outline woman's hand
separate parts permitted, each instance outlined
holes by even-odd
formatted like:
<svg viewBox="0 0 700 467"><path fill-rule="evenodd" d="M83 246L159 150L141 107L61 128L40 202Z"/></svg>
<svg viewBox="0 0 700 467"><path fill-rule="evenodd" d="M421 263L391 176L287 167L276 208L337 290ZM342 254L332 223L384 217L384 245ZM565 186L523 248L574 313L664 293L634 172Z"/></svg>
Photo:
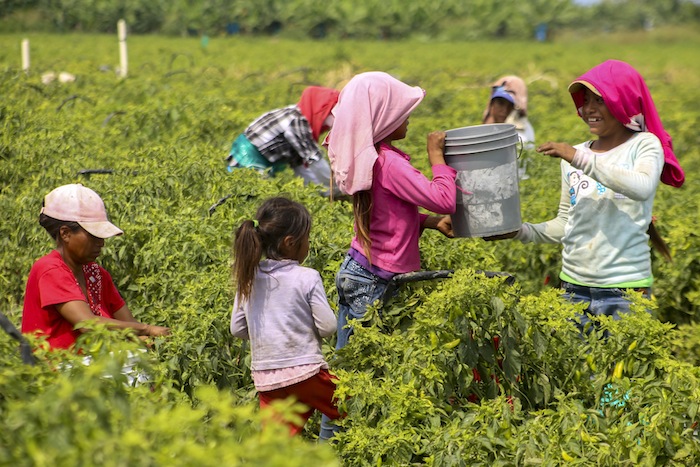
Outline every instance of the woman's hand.
<svg viewBox="0 0 700 467"><path fill-rule="evenodd" d="M170 334L170 329L167 327L145 324L144 335L154 337L166 336Z"/></svg>
<svg viewBox="0 0 700 467"><path fill-rule="evenodd" d="M551 142L547 142L535 148L537 152L553 157L558 157L570 163L573 159L576 152L576 149L572 146L566 143Z"/></svg>
<svg viewBox="0 0 700 467"><path fill-rule="evenodd" d="M437 230L447 237L450 238L454 238L454 234L450 215L446 216L428 216L423 224L423 228Z"/></svg>
<svg viewBox="0 0 700 467"><path fill-rule="evenodd" d="M427 148L429 159L431 166L436 165L444 165L446 164L444 156L445 132L441 131L434 131L429 134L427 138Z"/></svg>
<svg viewBox="0 0 700 467"><path fill-rule="evenodd" d="M451 217L448 215L441 217L437 224L436 229L444 235L449 238L454 238L453 225L452 227Z"/></svg>

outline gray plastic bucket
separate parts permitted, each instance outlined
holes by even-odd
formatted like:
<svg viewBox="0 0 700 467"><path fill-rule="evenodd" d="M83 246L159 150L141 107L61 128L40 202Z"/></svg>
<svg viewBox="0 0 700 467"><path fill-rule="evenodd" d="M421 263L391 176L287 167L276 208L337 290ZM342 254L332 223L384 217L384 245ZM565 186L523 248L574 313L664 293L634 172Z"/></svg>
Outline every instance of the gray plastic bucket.
<svg viewBox="0 0 700 467"><path fill-rule="evenodd" d="M448 165L457 170L457 210L452 216L453 231L456 237L484 237L517 231L522 226L518 180L517 145L519 138L514 126L509 124L486 124L446 131L445 152L445 160Z"/></svg>

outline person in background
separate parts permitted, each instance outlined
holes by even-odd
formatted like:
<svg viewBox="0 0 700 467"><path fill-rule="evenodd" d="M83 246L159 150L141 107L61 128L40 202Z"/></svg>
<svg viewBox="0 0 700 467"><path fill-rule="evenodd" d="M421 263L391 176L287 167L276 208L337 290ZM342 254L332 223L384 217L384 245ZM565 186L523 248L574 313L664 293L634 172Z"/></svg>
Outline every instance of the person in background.
<svg viewBox="0 0 700 467"><path fill-rule="evenodd" d="M317 143L323 133L329 130L333 123L331 110L337 101L339 93L336 89L317 86L310 86L303 90L299 103L267 112L256 119L234 141L226 161L228 170L243 167L251 167L260 171L271 170L272 174L281 170L287 165L291 166L297 176L303 177L305 184L313 183L325 186L330 190L330 167Z"/></svg>
<svg viewBox="0 0 700 467"><path fill-rule="evenodd" d="M684 183L684 173L673 152L671 138L664 129L644 79L630 64L615 60L608 60L589 70L571 83L569 89L578 114L597 138L574 146L560 142L545 142L536 151L548 156L561 159L561 191L558 215L554 219L538 224L524 223L518 232L509 235L525 243L563 243L561 285L569 301L586 303L585 313L580 316L580 330L584 331L592 316L609 316L615 319L629 311L630 302L626 294L630 291L638 291L650 298L653 281L649 240L668 254L668 250L652 224L652 206L659 181L678 188Z"/></svg>
<svg viewBox="0 0 700 467"><path fill-rule="evenodd" d="M55 242L56 248L33 264L28 277L25 293L21 325L22 333L35 333L46 336L50 348L71 348L85 328L76 328L79 324L89 321L96 321L116 329L132 329L140 336L164 336L170 334L167 327L142 323L136 320L116 288L109 273L96 262L104 245L104 239L124 233L109 221L102 198L92 190L80 184L69 184L58 187L45 196L38 221Z"/></svg>
<svg viewBox="0 0 700 467"><path fill-rule="evenodd" d="M233 272L237 287L231 319L231 334L236 337L251 341L251 370L253 381L258 392L261 409L268 406L272 401L292 397L309 408L301 414L302 424L288 422L293 435L300 433L305 423L317 409L333 421L341 416L334 401L335 377L329 371L321 350L322 338L332 336L336 330L335 316L327 300L321 277L317 270L301 266L309 251L309 235L311 227L311 216L303 205L282 197L265 200L258 210L254 219L243 221L235 233Z"/></svg>
<svg viewBox="0 0 700 467"><path fill-rule="evenodd" d="M336 123L327 138L328 151L337 184L341 191L353 196L355 237L336 277L339 300L337 349L345 347L352 332L347 320L362 318L370 304L383 298L390 280L397 274L420 270L419 237L425 229L435 229L449 237L453 236L450 214L456 210L456 170L446 165L444 155L445 132L434 132L428 135L427 150L433 174L432 181L411 165L410 156L394 146L394 142L406 138L410 114L423 100L425 93L420 87L412 87L383 72L367 72L354 76L343 89L333 113ZM419 213L420 207L443 215L435 216Z"/></svg>
<svg viewBox="0 0 700 467"><path fill-rule="evenodd" d="M501 77L493 83L488 103L483 115L482 124L505 123L513 124L525 149L534 149L535 134L534 130L528 119L528 98L527 87L524 81L518 76L510 75Z"/></svg>

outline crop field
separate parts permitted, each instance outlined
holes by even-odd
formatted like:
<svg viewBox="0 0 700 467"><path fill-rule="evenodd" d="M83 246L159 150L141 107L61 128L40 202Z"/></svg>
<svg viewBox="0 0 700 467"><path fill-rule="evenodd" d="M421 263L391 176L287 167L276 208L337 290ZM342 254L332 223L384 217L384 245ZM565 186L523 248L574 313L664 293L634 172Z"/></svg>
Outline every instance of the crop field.
<svg viewBox="0 0 700 467"><path fill-rule="evenodd" d="M27 74L20 69L20 35L0 35L0 310L19 327L25 282L33 261L52 250L51 240L37 222L43 196L58 185L80 182L101 194L112 220L126 235L107 240L100 259L138 320L171 327L172 336L155 340L142 363L154 382L148 386L128 387L120 371L126 351L137 352L141 345L122 334L98 328L82 337L83 355L92 355L92 365L81 365L81 356L49 351L32 338L37 365L23 365L16 341L0 332L0 465L254 465L277 466L338 465L700 465L700 182L696 176L700 169L700 34L659 31L621 35L566 36L555 42L299 41L275 38L215 37L206 39L129 36L129 76L120 78L116 35L30 35L31 67ZM305 85L340 87L358 72L380 70L427 90L427 97L412 115L407 138L398 144L424 173L430 173L425 146L428 132L479 124L493 79L506 74L519 74L529 85L529 116L539 142L560 141L576 144L590 138L565 87L580 74L609 57L628 61L644 75L687 178L682 189L659 186L654 209L658 229L672 250L673 263L653 252L654 296L650 302L638 297L636 311L619 321L602 323L610 338L595 333L581 338L571 320L578 309L559 297L560 246L447 238L429 231L420 239L423 270L455 269L453 278L407 284L382 311L372 310L347 347L334 353L332 339L323 346L332 368L341 378L338 393L348 414L334 445L315 443L320 418L313 417L301 437L293 438L259 411L250 373L248 348L229 334L229 319L235 291L230 272L232 232L267 197L282 193L306 205L313 215L310 253L304 265L320 270L332 307L336 299L334 277L352 239L352 204L330 200L287 170L270 179L248 170L225 171L224 160L234 138L260 113L296 102ZM520 181L522 218L531 223L555 216L560 191L558 161L524 149L528 177ZM74 74L74 82L41 82L47 72ZM504 271L516 277L514 285L475 272ZM295 406L279 408L293 416Z"/></svg>

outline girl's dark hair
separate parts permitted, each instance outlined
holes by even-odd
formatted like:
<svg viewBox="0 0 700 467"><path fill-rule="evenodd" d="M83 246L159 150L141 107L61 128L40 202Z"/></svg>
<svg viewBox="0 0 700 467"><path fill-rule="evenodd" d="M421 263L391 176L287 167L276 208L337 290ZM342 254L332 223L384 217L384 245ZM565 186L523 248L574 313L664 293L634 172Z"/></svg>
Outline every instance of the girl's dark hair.
<svg viewBox="0 0 700 467"><path fill-rule="evenodd" d="M58 242L60 233L60 228L63 226L67 226L70 230L74 232L80 229L81 227L77 222L71 221L65 221L56 219L46 215L44 213L40 213L39 218L39 223L49 234L56 242Z"/></svg>
<svg viewBox="0 0 700 467"><path fill-rule="evenodd" d="M353 194L353 211L356 228L356 234L364 253L371 265L371 250L370 225L371 213L373 202L371 191L360 191Z"/></svg>
<svg viewBox="0 0 700 467"><path fill-rule="evenodd" d="M658 231L655 226L653 220L649 225L647 233L650 237L652 245L668 262L672 262L672 256L670 250Z"/></svg>
<svg viewBox="0 0 700 467"><path fill-rule="evenodd" d="M244 220L236 231L233 250L234 256L233 273L237 286L237 293L240 299L245 299L250 296L253 282L258 265L264 254L267 259L280 260L284 258L280 251L284 238L290 235L297 244L310 232L311 224L311 216L308 210L302 204L283 197L276 197L265 200L259 208L255 216L255 220Z"/></svg>

